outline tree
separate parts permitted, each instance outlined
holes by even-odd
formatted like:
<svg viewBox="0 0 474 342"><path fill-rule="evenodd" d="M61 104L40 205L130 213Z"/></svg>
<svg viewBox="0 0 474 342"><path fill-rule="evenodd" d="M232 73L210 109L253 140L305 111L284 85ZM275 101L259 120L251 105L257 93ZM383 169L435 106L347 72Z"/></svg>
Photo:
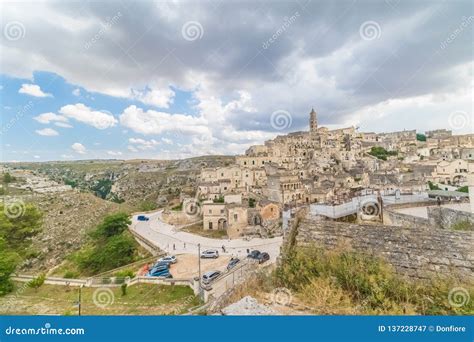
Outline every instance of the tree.
<svg viewBox="0 0 474 342"><path fill-rule="evenodd" d="M19 203L7 204L0 204L0 237L3 237L10 248L14 249L20 252L24 251L30 243L30 239L39 233L42 229L42 214L34 205L17 202Z"/></svg>
<svg viewBox="0 0 474 342"><path fill-rule="evenodd" d="M10 276L15 270L18 263L20 259L18 254L8 249L5 239L0 237L0 297L12 291L13 287L13 284L10 280Z"/></svg>
<svg viewBox="0 0 474 342"><path fill-rule="evenodd" d="M3 181L5 184L12 183L10 182L15 181L15 177L11 176L11 174L7 172L7 174L6 172L3 177Z"/></svg>
<svg viewBox="0 0 474 342"><path fill-rule="evenodd" d="M426 140L426 136L423 134L417 133L416 135L416 139L419 141L425 142Z"/></svg>
<svg viewBox="0 0 474 342"><path fill-rule="evenodd" d="M128 234L122 234L112 237L103 242L98 244L91 248L84 250L77 255L76 258L80 269L93 273L110 270L130 263L134 261L134 257L137 245L134 239Z"/></svg>
<svg viewBox="0 0 474 342"><path fill-rule="evenodd" d="M40 275L28 282L28 287L33 288L34 288L36 292L40 286L41 287L44 283L46 276L44 273L40 274Z"/></svg>
<svg viewBox="0 0 474 342"><path fill-rule="evenodd" d="M118 235L125 231L131 223L130 219L128 214L122 212L107 216L103 221L92 234L94 238L107 238Z"/></svg>

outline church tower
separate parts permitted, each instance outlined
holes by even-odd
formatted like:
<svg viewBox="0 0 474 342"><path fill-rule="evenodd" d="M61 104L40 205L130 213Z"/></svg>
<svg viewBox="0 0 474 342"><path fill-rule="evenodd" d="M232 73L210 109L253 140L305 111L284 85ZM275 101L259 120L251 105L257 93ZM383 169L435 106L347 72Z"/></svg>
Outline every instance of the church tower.
<svg viewBox="0 0 474 342"><path fill-rule="evenodd" d="M315 133L317 130L317 114L314 110L313 107L310 113L309 125L310 131L311 133Z"/></svg>

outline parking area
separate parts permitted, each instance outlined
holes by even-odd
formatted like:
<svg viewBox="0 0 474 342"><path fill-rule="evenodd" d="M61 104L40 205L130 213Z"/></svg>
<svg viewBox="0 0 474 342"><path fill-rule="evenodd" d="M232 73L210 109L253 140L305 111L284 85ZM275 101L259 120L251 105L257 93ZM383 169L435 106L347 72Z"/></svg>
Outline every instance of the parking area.
<svg viewBox="0 0 474 342"><path fill-rule="evenodd" d="M177 256L178 262L170 266L170 271L174 278L190 278L197 277L199 273L199 259L197 255L193 254L181 254ZM204 274L206 272L216 270L221 271L225 271L231 257L226 255L222 255L215 259L201 259L201 274Z"/></svg>
<svg viewBox="0 0 474 342"><path fill-rule="evenodd" d="M191 279L199 275L199 257L195 254L177 254L176 256L178 261L174 264L171 264L169 269L172 276L177 279ZM221 255L215 259L201 259L201 274L204 274L205 272L217 270L223 272L225 271L231 257L227 255ZM155 260L154 262L149 264L148 267L149 268L157 261ZM140 271L143 273L143 270Z"/></svg>

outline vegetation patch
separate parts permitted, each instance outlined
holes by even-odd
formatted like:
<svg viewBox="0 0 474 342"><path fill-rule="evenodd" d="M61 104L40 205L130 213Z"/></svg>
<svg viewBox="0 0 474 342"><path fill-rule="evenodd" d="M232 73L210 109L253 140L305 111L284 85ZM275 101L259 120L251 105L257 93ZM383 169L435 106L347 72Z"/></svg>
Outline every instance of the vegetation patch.
<svg viewBox="0 0 474 342"><path fill-rule="evenodd" d="M185 313L191 308L201 304L199 298L195 296L191 288L187 286L146 284L138 284L130 286L111 287L109 292L99 288L82 287L81 300L81 315L176 315ZM65 315L78 315L78 310L76 303L79 297L79 288L70 286L49 285L45 284L36 289L26 286L22 283L15 283L15 292L0 299L0 314L23 314L36 315L40 314ZM106 294L106 305L98 306L94 304L94 292L96 298L101 292Z"/></svg>
<svg viewBox="0 0 474 342"><path fill-rule="evenodd" d="M71 260L75 263L82 274L91 275L107 271L136 261L142 258L139 252L139 246L131 234L127 230L128 226L131 222L127 213L118 213L107 216L89 235L90 241L86 246L76 253L71 256Z"/></svg>
<svg viewBox="0 0 474 342"><path fill-rule="evenodd" d="M452 225L451 228L451 229L461 231L474 231L474 223L468 220L460 220Z"/></svg>
<svg viewBox="0 0 474 342"><path fill-rule="evenodd" d="M277 286L288 288L304 299L305 304L310 307L314 307L316 312L323 313L349 313L356 308L358 313L371 314L413 314L436 315L469 314L474 313L474 305L472 300L461 306L452 305L448 299L451 288L463 286L469 292L471 299L474 294L474 288L468 284L461 285L454 280L442 279L427 280L420 282L405 279L396 274L390 265L379 258L351 251L342 251L338 250L328 251L315 247L292 250L275 272L275 281Z"/></svg>
<svg viewBox="0 0 474 342"><path fill-rule="evenodd" d="M371 148L370 152L367 152L371 155L379 159L386 161L388 157L398 155L398 151L388 151L384 148L379 146L375 146Z"/></svg>
<svg viewBox="0 0 474 342"><path fill-rule="evenodd" d="M31 239L42 231L42 213L32 204L19 203L8 204L0 203L0 296L4 295L12 290L13 286L10 280L11 276L21 261L25 260L36 254L31 248ZM15 205L15 212L10 212L13 207Z"/></svg>

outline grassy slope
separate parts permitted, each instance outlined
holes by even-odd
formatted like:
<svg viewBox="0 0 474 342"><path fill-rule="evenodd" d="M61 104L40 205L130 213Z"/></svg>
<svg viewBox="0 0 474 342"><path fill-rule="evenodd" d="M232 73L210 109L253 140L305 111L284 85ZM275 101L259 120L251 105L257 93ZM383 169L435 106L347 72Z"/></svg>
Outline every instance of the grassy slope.
<svg viewBox="0 0 474 342"><path fill-rule="evenodd" d="M200 304L199 299L195 297L192 290L186 286L173 286L145 284L139 284L128 287L126 296L121 296L121 288L111 288L113 295L113 303L101 308L93 303L94 291L102 291L102 288L82 288L82 315L172 315L184 313L190 308ZM34 315L43 314L76 315L78 309L74 305L78 297L78 288L52 285L43 285L37 291L30 288L25 288L23 283L17 283L17 290L9 295L0 298L0 314L27 314ZM112 298L107 294L103 298ZM107 299L107 303L112 302Z"/></svg>

